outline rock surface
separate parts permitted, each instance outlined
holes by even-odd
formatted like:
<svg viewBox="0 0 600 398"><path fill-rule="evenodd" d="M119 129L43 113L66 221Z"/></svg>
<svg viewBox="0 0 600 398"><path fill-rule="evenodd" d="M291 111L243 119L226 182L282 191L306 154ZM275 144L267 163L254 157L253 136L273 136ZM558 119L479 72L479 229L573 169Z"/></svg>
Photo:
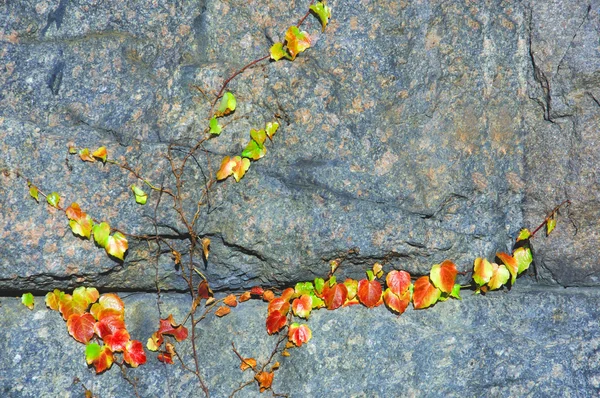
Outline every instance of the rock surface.
<svg viewBox="0 0 600 398"><path fill-rule="evenodd" d="M279 358L282 367L275 373L274 390L292 397L405 396L562 396L583 397L596 396L600 391L600 292L587 288L546 288L520 283L513 290L478 296L463 292L463 301L449 301L421 311L408 310L400 318L381 307L370 310L360 306L331 311L315 311L308 322L313 331L313 338L307 345L293 350L291 357ZM0 317L4 326L0 329L0 391L3 397L80 397L84 391L81 385L72 385L76 376L97 396L134 397L133 389L122 377L117 366L97 377L85 364L84 346L68 336L64 322L58 313L44 308L43 297L37 297L35 310L30 311L14 298L1 298ZM197 340L202 371L213 397L226 397L252 375L239 371L239 361L230 349L233 341L242 355L265 361L275 342L275 336L268 337L264 328L266 304L254 300L240 305L224 318L217 319L211 316L200 324ZM178 365L166 366L158 362L154 354L149 354L148 363L126 372L137 379L140 396L195 396L200 394L197 380ZM155 294L121 294L126 304L126 322L132 338L145 341L157 326L158 313ZM167 294L162 297L161 314L173 313L176 320L181 319L189 306L187 295ZM254 383L235 396L260 396ZM189 343L180 343L176 348L189 360Z"/></svg>

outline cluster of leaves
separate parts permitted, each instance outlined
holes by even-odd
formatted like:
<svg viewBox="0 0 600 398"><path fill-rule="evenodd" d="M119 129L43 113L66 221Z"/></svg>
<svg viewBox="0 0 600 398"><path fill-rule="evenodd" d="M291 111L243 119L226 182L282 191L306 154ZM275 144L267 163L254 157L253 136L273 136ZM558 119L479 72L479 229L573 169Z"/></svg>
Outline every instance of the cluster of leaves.
<svg viewBox="0 0 600 398"><path fill-rule="evenodd" d="M100 373L110 368L115 361L115 354L122 353L122 360L118 362L122 365L123 361L132 367L136 367L146 362L146 356L140 341L130 339L130 335L126 328L124 317L124 303L117 295L111 293L100 295L96 288L79 287L74 290L72 295L56 289L46 295L45 302L50 309L59 311L67 323L68 332L74 339L86 345L85 355L87 364L94 366L96 372Z"/></svg>

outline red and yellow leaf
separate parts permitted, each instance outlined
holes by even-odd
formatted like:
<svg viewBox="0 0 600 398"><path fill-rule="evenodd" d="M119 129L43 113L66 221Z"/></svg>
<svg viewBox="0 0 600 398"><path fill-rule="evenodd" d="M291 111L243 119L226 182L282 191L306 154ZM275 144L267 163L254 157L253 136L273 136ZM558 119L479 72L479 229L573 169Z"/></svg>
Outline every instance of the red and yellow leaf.
<svg viewBox="0 0 600 398"><path fill-rule="evenodd" d="M430 279L433 284L436 287L444 293L449 294L451 293L455 283L456 276L458 273L456 266L453 262L449 260L444 260L441 264L437 264L433 266L430 272Z"/></svg>
<svg viewBox="0 0 600 398"><path fill-rule="evenodd" d="M110 348L114 352L120 352L124 350L127 344L130 340L130 336L127 330L123 329L119 329L113 334L104 335L103 340L106 346Z"/></svg>
<svg viewBox="0 0 600 398"><path fill-rule="evenodd" d="M411 284L411 277L409 273L405 271L392 270L387 274L386 279L386 284L391 291L398 296L402 296L409 288Z"/></svg>
<svg viewBox="0 0 600 398"><path fill-rule="evenodd" d="M416 280L414 284L413 295L412 299L413 301L413 305L415 309L423 309L435 304L441 295L441 291L434 286L431 282L428 276L422 276Z"/></svg>
<svg viewBox="0 0 600 398"><path fill-rule="evenodd" d="M134 368L145 363L147 359L141 342L136 340L131 340L127 342L127 343L123 352L123 358L127 364Z"/></svg>
<svg viewBox="0 0 600 398"><path fill-rule="evenodd" d="M250 166L250 162L247 158L243 158L239 156L232 157L226 156L223 160L220 168L217 173L217 180L221 180L225 179L232 174L238 183Z"/></svg>
<svg viewBox="0 0 600 398"><path fill-rule="evenodd" d="M95 334L102 339L106 336L116 333L119 330L126 328L125 323L121 314L117 312L104 311L101 318L97 321L94 327Z"/></svg>
<svg viewBox="0 0 600 398"><path fill-rule="evenodd" d="M299 347L304 343L308 342L312 337L312 333L310 329L307 325L301 325L297 323L293 323L289 328L288 333L288 339L295 345Z"/></svg>
<svg viewBox="0 0 600 398"><path fill-rule="evenodd" d="M493 268L490 262L486 259L476 258L474 262L473 280L480 286L484 285L489 282L493 274Z"/></svg>
<svg viewBox="0 0 600 398"><path fill-rule="evenodd" d="M106 252L110 255L121 260L124 260L124 255L128 248L128 242L124 235L119 232L115 232L113 235L108 237L107 243L105 247Z"/></svg>
<svg viewBox="0 0 600 398"><path fill-rule="evenodd" d="M502 252L496 254L498 258L502 261L508 270L511 276L511 285L515 283L517 275L518 275L519 266L515 258L512 256L506 253Z"/></svg>
<svg viewBox="0 0 600 398"><path fill-rule="evenodd" d="M363 279L358 282L358 289L357 294L358 298L362 304L369 308L372 308L380 304L381 304L382 288L380 283L375 279L371 281L367 279Z"/></svg>
<svg viewBox="0 0 600 398"><path fill-rule="evenodd" d="M215 315L218 317L222 317L230 313L231 311L231 309L229 307L225 306L221 306L215 311Z"/></svg>
<svg viewBox="0 0 600 398"><path fill-rule="evenodd" d="M73 298L70 294L65 294L60 296L59 311L62 315L63 319L68 320L71 315L76 314L80 315L85 313L89 305L87 301L80 298L81 297Z"/></svg>
<svg viewBox="0 0 600 398"><path fill-rule="evenodd" d="M177 324L174 320L171 313L168 318L160 319L160 323L158 332L162 334L170 335L174 337L178 342L182 341L186 339L188 335L188 330L182 325Z"/></svg>
<svg viewBox="0 0 600 398"><path fill-rule="evenodd" d="M493 273L488 284L489 290L497 290L502 286L507 283L510 277L510 273L508 269L504 264L500 264L492 263Z"/></svg>
<svg viewBox="0 0 600 398"><path fill-rule="evenodd" d="M283 298L279 297L280 298L275 298L270 301L268 307L268 313L270 314L273 312L279 312L283 314L285 317L289 311L290 306L289 301Z"/></svg>
<svg viewBox="0 0 600 398"><path fill-rule="evenodd" d="M88 313L80 314L73 313L75 314L71 314L67 320L67 328L70 335L78 341L82 343L86 343L90 341L94 334L94 326L96 321L92 315Z"/></svg>
<svg viewBox="0 0 600 398"><path fill-rule="evenodd" d="M285 37L287 48L293 60L300 53L307 49L311 46L311 41L310 37L307 32L298 30L300 29L295 26L290 26L286 32Z"/></svg>
<svg viewBox="0 0 600 398"><path fill-rule="evenodd" d="M279 311L270 312L266 320L266 328L269 335L276 333L284 327L287 322L287 316Z"/></svg>
<svg viewBox="0 0 600 398"><path fill-rule="evenodd" d="M282 292L280 297L286 301L288 301L294 296L295 292L294 288L287 288Z"/></svg>
<svg viewBox="0 0 600 398"><path fill-rule="evenodd" d="M308 319L309 316L312 309L312 301L313 301L311 296L307 294L303 294L300 298L296 298L292 303L292 310L295 315L301 318Z"/></svg>
<svg viewBox="0 0 600 398"><path fill-rule="evenodd" d="M161 362L168 364L173 364L173 356L171 353L167 352L160 352L162 353L158 354L157 359Z"/></svg>
<svg viewBox="0 0 600 398"><path fill-rule="evenodd" d="M333 286L329 286L329 283L324 283L323 290L321 295L325 303L327 309L332 310L336 309L342 306L345 302L347 298L348 292L347 287L343 284L334 284Z"/></svg>
<svg viewBox="0 0 600 398"><path fill-rule="evenodd" d="M383 294L383 298L386 305L389 309L401 315L405 311L408 306L410 302L410 292L407 288L401 296L399 296L392 292L390 288L387 288Z"/></svg>
<svg viewBox="0 0 600 398"><path fill-rule="evenodd" d="M91 155L88 148L84 148L79 151L79 155L82 161L95 162L95 160L93 156L91 156Z"/></svg>
<svg viewBox="0 0 600 398"><path fill-rule="evenodd" d="M121 319L124 319L124 304L117 294L111 293L107 293L100 296L98 303L93 304L90 309L90 313L98 320L106 316L111 316L116 314L121 316Z"/></svg>
<svg viewBox="0 0 600 398"><path fill-rule="evenodd" d="M101 160L105 163L107 159L107 151L105 147L104 146L99 148L95 151L92 154L93 157Z"/></svg>
<svg viewBox="0 0 600 398"><path fill-rule="evenodd" d="M158 351L164 340L161 333L157 332L154 332L150 338L148 340L146 346L150 351Z"/></svg>

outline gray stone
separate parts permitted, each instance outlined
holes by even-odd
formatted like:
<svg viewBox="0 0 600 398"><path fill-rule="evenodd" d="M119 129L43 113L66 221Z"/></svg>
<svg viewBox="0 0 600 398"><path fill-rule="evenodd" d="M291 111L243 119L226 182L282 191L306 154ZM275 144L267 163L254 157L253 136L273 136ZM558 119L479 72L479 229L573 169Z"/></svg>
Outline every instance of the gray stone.
<svg viewBox="0 0 600 398"><path fill-rule="evenodd" d="M522 282L509 292L501 291L478 297L463 291L463 300L438 303L431 309L416 311L410 309L399 317L380 307L369 310L361 306L349 307L333 311L321 310L313 312L308 322L313 332L312 340L300 348L292 349L290 358L278 358L282 367L275 372L274 390L292 397L403 396L564 396L583 397L596 396L600 390L600 328L599 291L587 288L544 288ZM3 326L0 330L0 390L5 397L26 397L83 396L83 387L72 383L76 376L98 396L134 397L133 389L122 377L117 366L99 376L85 366L84 346L67 335L65 323L57 312L43 308L43 297L36 297L36 308L31 312L15 298L2 298L0 310ZM226 397L252 374L240 372L239 361L230 348L233 341L242 355L264 361L272 350L277 337L267 335L265 329L266 303L250 301L240 305L224 318L210 317L199 324L197 340L202 373L214 397ZM137 368L127 370L128 376L136 378L140 396L201 396L197 380L178 365L165 366L157 361L155 354L148 353L148 363ZM157 300L154 294L121 294L126 304L126 323L132 337L145 342L158 325ZM189 307L189 296L168 294L162 296L161 314L173 313L176 320L181 320ZM190 360L190 342L175 344L186 361ZM236 396L260 396L254 383Z"/></svg>

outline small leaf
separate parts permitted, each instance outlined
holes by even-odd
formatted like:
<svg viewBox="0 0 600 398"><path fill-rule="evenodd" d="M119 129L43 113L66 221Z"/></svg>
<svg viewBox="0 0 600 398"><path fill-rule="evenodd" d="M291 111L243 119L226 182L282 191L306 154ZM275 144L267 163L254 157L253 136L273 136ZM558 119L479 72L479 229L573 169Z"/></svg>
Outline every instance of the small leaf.
<svg viewBox="0 0 600 398"><path fill-rule="evenodd" d="M34 299L33 295L30 293L24 293L21 298L22 303L28 308L31 310L33 310L35 302Z"/></svg>
<svg viewBox="0 0 600 398"><path fill-rule="evenodd" d="M357 295L361 303L368 308L372 308L376 306L381 302L382 290L381 284L376 280L361 279L358 283L358 288Z"/></svg>
<svg viewBox="0 0 600 398"><path fill-rule="evenodd" d="M51 194L47 195L46 199L48 204L49 204L54 207L57 208L59 207L60 197L58 193L56 192L52 192Z"/></svg>
<svg viewBox="0 0 600 398"><path fill-rule="evenodd" d="M134 194L136 203L142 205L146 204L148 195L142 189L138 187L134 184L133 185L132 183L131 188Z"/></svg>
<svg viewBox="0 0 600 398"><path fill-rule="evenodd" d="M347 291L347 300L352 300L356 297L358 290L358 281L354 279L347 278L344 282L345 287L346 285Z"/></svg>
<svg viewBox="0 0 600 398"><path fill-rule="evenodd" d="M463 300L462 299L460 296L461 285L459 284L455 284L450 294L450 296L459 300Z"/></svg>
<svg viewBox="0 0 600 398"><path fill-rule="evenodd" d="M103 163L105 163L107 159L107 151L105 147L104 146L99 148L91 154L95 158L102 160Z"/></svg>
<svg viewBox="0 0 600 398"><path fill-rule="evenodd" d="M161 362L168 364L173 364L173 356L171 353L167 352L161 352L157 357L157 359Z"/></svg>
<svg viewBox="0 0 600 398"><path fill-rule="evenodd" d="M297 323L293 323L289 328L288 333L288 339L295 345L299 347L304 343L307 343L312 337L312 333L310 329L307 325L301 325Z"/></svg>
<svg viewBox="0 0 600 398"><path fill-rule="evenodd" d="M309 316L312 309L312 297L307 294L303 294L300 298L296 298L292 303L292 310L295 315L301 318L308 319Z"/></svg>
<svg viewBox="0 0 600 398"><path fill-rule="evenodd" d="M260 286L255 286L253 287L252 287L250 292L252 296L253 295L258 296L263 296L264 292L264 288L263 290Z"/></svg>
<svg viewBox="0 0 600 398"><path fill-rule="evenodd" d="M124 259L124 255L128 248L128 242L124 235L119 232L115 232L112 236L109 236L105 249L108 254L114 257L122 260Z"/></svg>
<svg viewBox="0 0 600 398"><path fill-rule="evenodd" d="M250 291L246 291L240 295L239 299L238 299L240 303L247 301L251 298L251 293Z"/></svg>
<svg viewBox="0 0 600 398"><path fill-rule="evenodd" d="M383 266L379 263L375 263L372 269L374 274L377 278L381 278L383 275Z"/></svg>
<svg viewBox="0 0 600 398"><path fill-rule="evenodd" d="M80 300L86 302L86 308L91 304L96 302L99 297L99 293L97 289L92 287L88 287L80 286L73 291L73 300Z"/></svg>
<svg viewBox="0 0 600 398"><path fill-rule="evenodd" d="M315 4L314 4L309 7L318 17L322 25L322 33L325 29L329 19L331 16L331 12L330 7L328 7L325 3L325 1L320 1Z"/></svg>
<svg viewBox="0 0 600 398"><path fill-rule="evenodd" d="M266 124L265 131L267 136L271 141L272 139L278 129L279 125L279 123L275 122L269 122Z"/></svg>
<svg viewBox="0 0 600 398"><path fill-rule="evenodd" d="M264 143L266 139L267 135L266 136L266 131L262 129L260 130L251 129L250 133L250 137L260 145L262 146Z"/></svg>
<svg viewBox="0 0 600 398"><path fill-rule="evenodd" d="M511 275L508 268L504 264L500 264L492 263L493 274L489 281L487 286L488 286L490 290L497 290L502 286L507 283Z"/></svg>
<svg viewBox="0 0 600 398"><path fill-rule="evenodd" d="M215 311L215 315L218 317L222 317L230 313L231 311L231 309L229 307L225 306L221 306Z"/></svg>
<svg viewBox="0 0 600 398"><path fill-rule="evenodd" d="M493 268L490 262L486 259L480 258L476 258L474 262L473 280L480 286L482 286L489 282L489 281L493 275Z"/></svg>
<svg viewBox="0 0 600 398"><path fill-rule="evenodd" d="M311 46L311 41L310 37L307 32L298 30L300 29L295 26L290 26L286 32L285 37L287 48L293 60L300 53L307 49Z"/></svg>
<svg viewBox="0 0 600 398"><path fill-rule="evenodd" d="M549 236L556 226L556 219L553 217L548 220L546 224L546 235Z"/></svg>
<svg viewBox="0 0 600 398"><path fill-rule="evenodd" d="M222 180L228 177L233 174L237 183L243 177L245 173L248 169L250 165L250 161L246 158L238 156L231 158L228 156L223 159L220 169L217 173L217 180Z"/></svg>
<svg viewBox="0 0 600 398"><path fill-rule="evenodd" d="M413 301L413 305L415 309L423 309L429 307L437 302L441 295L441 291L432 284L428 276L422 276L416 280L414 284L413 295L412 299Z"/></svg>
<svg viewBox="0 0 600 398"><path fill-rule="evenodd" d="M141 342L136 340L132 340L127 342L123 354L123 358L127 364L134 368L145 363L147 359Z"/></svg>
<svg viewBox="0 0 600 398"><path fill-rule="evenodd" d="M106 247L110 234L110 228L109 224L105 222L101 222L100 224L94 224L92 227L92 231L96 244L104 249Z"/></svg>
<svg viewBox="0 0 600 398"><path fill-rule="evenodd" d="M254 140L250 140L246 147L242 152L241 156L244 158L248 158L250 159L257 160L265 156L267 150L265 146L259 143Z"/></svg>
<svg viewBox="0 0 600 398"><path fill-rule="evenodd" d="M84 148L79 151L79 155L82 161L95 162L95 158L92 156L91 155L88 148Z"/></svg>
<svg viewBox="0 0 600 398"><path fill-rule="evenodd" d="M253 358L244 358L240 365L241 370L244 371L251 368L255 368L257 364L257 361Z"/></svg>
<svg viewBox="0 0 600 398"><path fill-rule="evenodd" d="M337 283L332 286L326 283L323 289L322 297L325 302L327 309L332 310L336 309L342 306L346 302L348 292L346 286L343 284L337 284Z"/></svg>
<svg viewBox="0 0 600 398"><path fill-rule="evenodd" d="M90 313L78 314L75 313L70 315L67 321L67 326L69 334L76 340L82 343L87 343L93 337L94 333L94 326L96 322L94 318Z"/></svg>
<svg viewBox="0 0 600 398"><path fill-rule="evenodd" d="M259 388L261 393L271 388L274 376L274 372L268 372L262 371L255 375L255 379L256 379L259 385Z"/></svg>
<svg viewBox="0 0 600 398"><path fill-rule="evenodd" d="M101 373L108 369L113 365L114 359L112 351L106 346L100 346L95 343L90 343L86 345L86 362L90 365L94 365L96 373Z"/></svg>
<svg viewBox="0 0 600 398"><path fill-rule="evenodd" d="M284 300L287 301L291 300L295 293L294 289L292 288L287 288L281 293L280 297Z"/></svg>
<svg viewBox="0 0 600 398"><path fill-rule="evenodd" d="M496 254L499 259L504 263L509 272L511 276L511 285L515 283L518 272L519 266L517 263L516 259L512 256L506 253L501 252Z"/></svg>
<svg viewBox="0 0 600 398"><path fill-rule="evenodd" d="M77 148L72 146L69 146L68 149L68 153L72 155L76 154L77 152Z"/></svg>
<svg viewBox="0 0 600 398"><path fill-rule="evenodd" d="M217 110L216 115L218 117L230 114L236 109L236 100L234 95L230 92L225 92L222 98L219 106Z"/></svg>
<svg viewBox="0 0 600 398"><path fill-rule="evenodd" d="M517 238L516 241L517 242L524 240L526 240L530 238L531 234L529 230L525 228L526 229L521 229Z"/></svg>
<svg viewBox="0 0 600 398"><path fill-rule="evenodd" d="M106 335L103 338L104 344L108 347L114 352L121 352L125 350L126 345L130 340L130 336L127 330L123 329L119 329L112 334Z"/></svg>
<svg viewBox="0 0 600 398"><path fill-rule="evenodd" d="M237 305L237 300L235 295L234 294L230 294L223 299L223 303L230 307L236 307Z"/></svg>
<svg viewBox="0 0 600 398"><path fill-rule="evenodd" d="M316 293L320 295L322 294L324 287L324 279L322 278L315 278L314 283Z"/></svg>
<svg viewBox="0 0 600 398"><path fill-rule="evenodd" d="M204 280L203 280L199 283L198 288L198 296L196 296L200 299L208 299L213 296L213 292L211 288L209 286L208 282Z"/></svg>
<svg viewBox="0 0 600 398"><path fill-rule="evenodd" d="M277 61L283 58L291 58L284 48L283 43L279 42L273 44L270 49L270 54L271 58L275 61Z"/></svg>
<svg viewBox="0 0 600 398"><path fill-rule="evenodd" d="M90 239L94 223L91 217L87 214L81 210L78 204L74 202L65 210L66 216L70 219L69 224L74 234Z"/></svg>
<svg viewBox="0 0 600 398"><path fill-rule="evenodd" d="M180 325L175 322L172 314L170 314L168 318L160 319L159 329L158 332L164 334L173 336L178 342L182 341L186 339L188 335L188 330L182 325Z"/></svg>
<svg viewBox="0 0 600 398"><path fill-rule="evenodd" d="M274 311L269 314L266 320L266 328L269 335L276 333L284 327L287 321L287 316L283 314L279 311Z"/></svg>
<svg viewBox="0 0 600 398"><path fill-rule="evenodd" d="M205 237L203 238L202 239L202 243L203 255L205 260L208 260L209 253L210 249L210 245L211 241L209 238Z"/></svg>
<svg viewBox="0 0 600 398"><path fill-rule="evenodd" d="M36 200L39 204L39 195L38 188L34 185L30 184L29 189L30 196Z"/></svg>
<svg viewBox="0 0 600 398"><path fill-rule="evenodd" d="M297 297L298 297L305 294L311 295L309 294L314 294L315 291L314 286L312 282L298 282L295 286L294 290Z"/></svg>
<svg viewBox="0 0 600 398"><path fill-rule="evenodd" d="M210 134L216 135L219 136L222 130L222 127L218 122L217 118L214 115L210 120L209 124L210 130Z"/></svg>
<svg viewBox="0 0 600 398"><path fill-rule="evenodd" d="M521 247L516 249L513 253L513 257L514 257L517 263L518 267L518 275L528 269L533 260L532 254L530 249L526 247Z"/></svg>
<svg viewBox="0 0 600 398"><path fill-rule="evenodd" d="M451 293L454 285L456 276L458 273L456 266L452 261L446 260L441 263L433 266L430 272L430 278L434 285L444 293L449 294Z"/></svg>
<svg viewBox="0 0 600 398"><path fill-rule="evenodd" d="M61 299L61 297L65 295L65 293L57 289L53 289L55 290L52 292L47 293L45 297L45 303L50 309L58 311L59 310L59 306Z"/></svg>
<svg viewBox="0 0 600 398"><path fill-rule="evenodd" d="M263 300L267 302L271 302L275 297L274 293L270 290L266 290L262 295Z"/></svg>

